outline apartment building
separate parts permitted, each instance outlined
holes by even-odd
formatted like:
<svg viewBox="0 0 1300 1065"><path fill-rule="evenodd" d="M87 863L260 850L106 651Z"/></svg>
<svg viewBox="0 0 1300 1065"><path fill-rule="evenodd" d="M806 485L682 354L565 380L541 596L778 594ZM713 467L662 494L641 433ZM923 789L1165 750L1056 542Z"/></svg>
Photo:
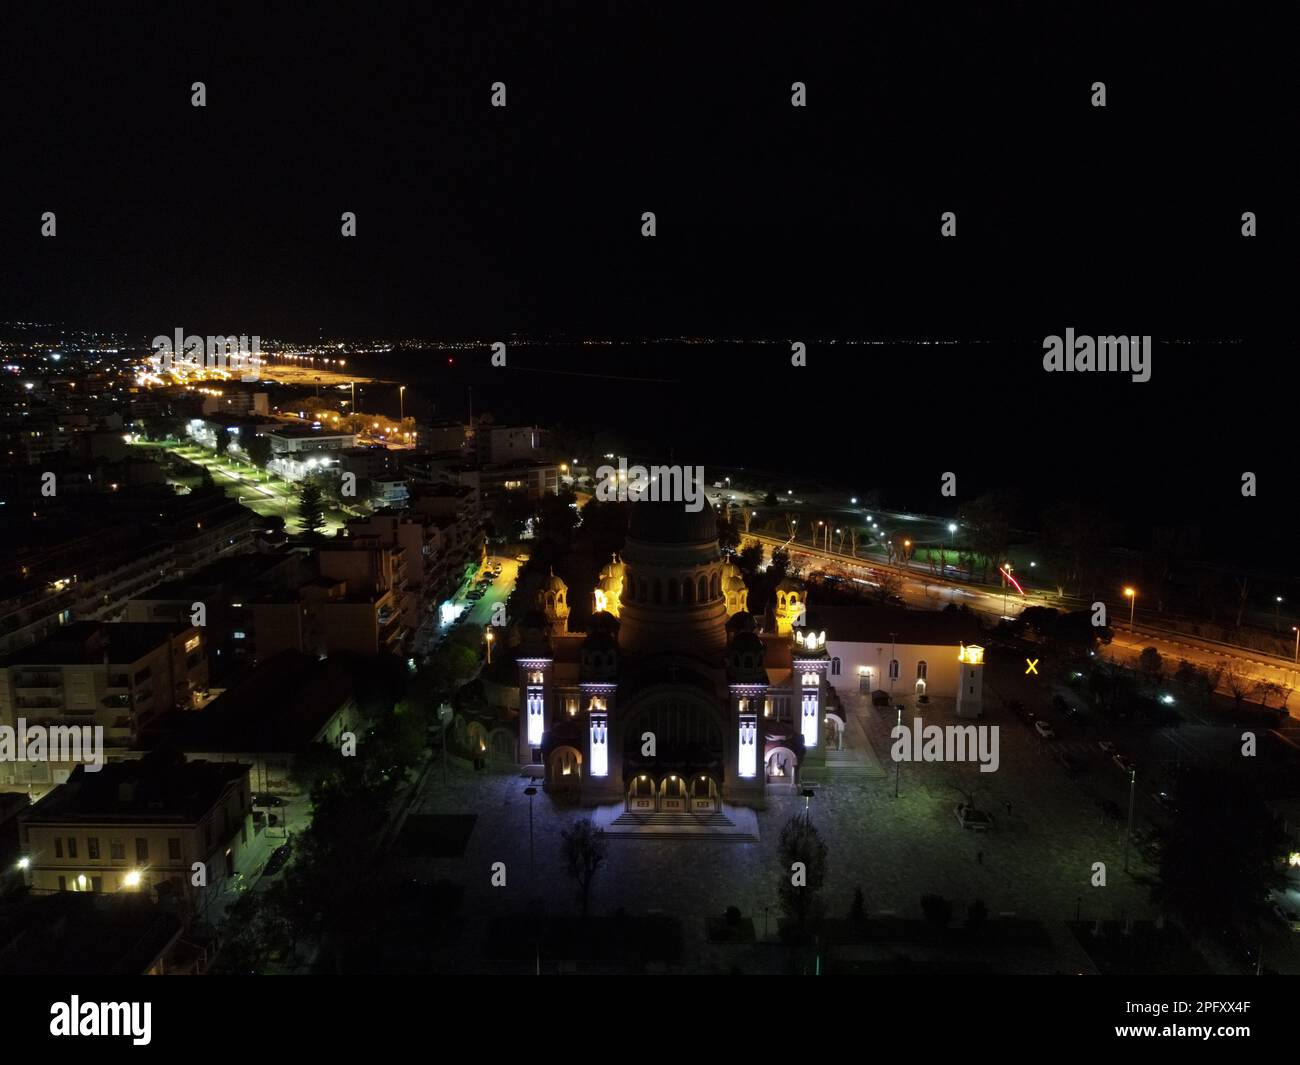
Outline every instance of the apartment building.
<svg viewBox="0 0 1300 1065"><path fill-rule="evenodd" d="M21 843L28 885L33 892L135 893L173 902L191 914L202 915L237 873L246 872L241 861L252 837L249 766L235 762L186 761L182 755L157 752L138 760L111 763L95 774L78 767L67 782L20 815Z"/></svg>
<svg viewBox="0 0 1300 1065"><path fill-rule="evenodd" d="M65 725L102 727L105 746L125 747L136 743L157 719L174 709L191 709L197 694L208 688L208 671L201 630L187 624L73 622L35 644L0 661L0 724L16 728L20 717L29 725ZM0 787L38 788L66 781L74 768L68 764L45 762L0 762Z"/></svg>

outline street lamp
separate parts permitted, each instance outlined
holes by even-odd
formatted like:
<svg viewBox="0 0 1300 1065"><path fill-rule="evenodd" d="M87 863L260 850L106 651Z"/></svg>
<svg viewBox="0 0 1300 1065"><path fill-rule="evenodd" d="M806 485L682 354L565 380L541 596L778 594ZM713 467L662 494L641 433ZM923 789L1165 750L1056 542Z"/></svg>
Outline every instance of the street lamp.
<svg viewBox="0 0 1300 1065"><path fill-rule="evenodd" d="M894 799L897 799L899 794L899 778L901 770L901 759L895 759L896 766L895 789ZM896 705L897 717L897 729L901 730L901 717L903 706L901 703ZM892 690L892 661L890 668L891 684L891 692ZM901 731L897 732L901 736Z"/></svg>
<svg viewBox="0 0 1300 1065"><path fill-rule="evenodd" d="M487 665L491 666L491 659L492 647L494 639L494 634L490 627L485 634L485 638L487 645Z"/></svg>
<svg viewBox="0 0 1300 1065"><path fill-rule="evenodd" d="M1275 597L1275 630L1280 632L1280 605L1283 601L1283 597L1279 595Z"/></svg>
<svg viewBox="0 0 1300 1065"><path fill-rule="evenodd" d="M1130 770L1130 789L1128 818L1124 854L1124 871L1129 872L1129 848L1131 839L1135 792L1136 768Z"/></svg>
<svg viewBox="0 0 1300 1065"><path fill-rule="evenodd" d="M534 874L534 842L533 819L533 800L537 792L537 788L531 785L525 788L525 793L529 798L530 852L530 877Z"/></svg>
<svg viewBox="0 0 1300 1065"><path fill-rule="evenodd" d="M404 420L404 393L406 386L402 384L399 388L399 423Z"/></svg>
<svg viewBox="0 0 1300 1065"><path fill-rule="evenodd" d="M1130 599L1131 608L1130 611L1130 632L1134 631L1134 620L1135 612L1136 592L1133 587L1124 587L1124 595Z"/></svg>
<svg viewBox="0 0 1300 1065"><path fill-rule="evenodd" d="M950 547L955 547L955 533L957 529L957 524L950 522L947 527L950 534Z"/></svg>

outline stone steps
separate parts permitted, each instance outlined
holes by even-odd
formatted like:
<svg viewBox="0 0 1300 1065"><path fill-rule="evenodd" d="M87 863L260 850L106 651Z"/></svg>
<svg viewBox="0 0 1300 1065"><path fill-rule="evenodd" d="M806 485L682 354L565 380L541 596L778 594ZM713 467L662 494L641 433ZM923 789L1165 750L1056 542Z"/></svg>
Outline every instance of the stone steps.
<svg viewBox="0 0 1300 1065"><path fill-rule="evenodd" d="M608 836L662 839L713 839L749 842L759 839L756 814L751 810L739 807L728 807L703 816L679 812L629 813L619 804L598 807L593 820Z"/></svg>

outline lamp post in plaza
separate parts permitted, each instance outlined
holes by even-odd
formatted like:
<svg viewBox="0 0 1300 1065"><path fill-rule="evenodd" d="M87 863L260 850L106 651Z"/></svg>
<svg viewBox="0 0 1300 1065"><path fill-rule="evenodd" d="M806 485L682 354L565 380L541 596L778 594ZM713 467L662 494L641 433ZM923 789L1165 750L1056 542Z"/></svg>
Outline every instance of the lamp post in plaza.
<svg viewBox="0 0 1300 1065"><path fill-rule="evenodd" d="M530 853L530 878L534 873L534 853L533 800L537 792L537 787L530 785L525 788L525 793L529 798L529 831Z"/></svg>

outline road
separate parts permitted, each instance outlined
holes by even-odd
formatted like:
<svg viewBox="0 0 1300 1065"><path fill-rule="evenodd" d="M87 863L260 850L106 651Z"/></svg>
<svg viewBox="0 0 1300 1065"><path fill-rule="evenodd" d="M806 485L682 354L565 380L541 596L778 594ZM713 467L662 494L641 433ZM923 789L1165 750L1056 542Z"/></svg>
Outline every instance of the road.
<svg viewBox="0 0 1300 1065"><path fill-rule="evenodd" d="M468 581L451 600L457 613L451 622L444 622L440 613L436 615L434 624L417 634L414 650L417 654L427 655L437 643L454 627L460 625L486 626L491 623L492 614L497 604L504 604L513 590L521 563L512 556L489 556L487 566L501 565L501 575L493 580L483 597L476 602L465 597L473 587Z"/></svg>
<svg viewBox="0 0 1300 1065"><path fill-rule="evenodd" d="M891 566L881 559L859 558L833 551L829 552L803 544L790 544L788 540L759 533L747 533L748 538L757 540L768 547L787 546L793 562L857 577L870 583L881 573L889 573L900 580L899 594L909 608L941 609L952 601L996 619L1015 616L1027 606L1046 606L1061 609L1078 609L1080 604L1031 588L1022 597L1012 589L985 587L938 576L915 564L909 567ZM1235 672L1247 684L1259 682L1279 683L1288 690L1297 686L1296 664L1286 659L1198 640L1193 637L1156 630L1140 622L1131 630L1125 618L1113 615L1108 619L1114 635L1107 651L1110 657L1127 664L1135 661L1144 647L1156 647L1171 672L1181 658L1200 668L1224 667ZM1219 693L1231 696L1229 684L1221 681Z"/></svg>
<svg viewBox="0 0 1300 1065"><path fill-rule="evenodd" d="M300 485L284 481L253 466L229 460L219 460L214 453L198 445L170 442L141 442L134 446L145 448L162 448L209 471L215 483L224 488L227 495L262 517L280 517L286 520L286 528L295 529L299 528L297 511ZM332 507L322 500L325 526L320 530L323 535L332 536L352 518L362 516L370 511L363 505L344 509Z"/></svg>

